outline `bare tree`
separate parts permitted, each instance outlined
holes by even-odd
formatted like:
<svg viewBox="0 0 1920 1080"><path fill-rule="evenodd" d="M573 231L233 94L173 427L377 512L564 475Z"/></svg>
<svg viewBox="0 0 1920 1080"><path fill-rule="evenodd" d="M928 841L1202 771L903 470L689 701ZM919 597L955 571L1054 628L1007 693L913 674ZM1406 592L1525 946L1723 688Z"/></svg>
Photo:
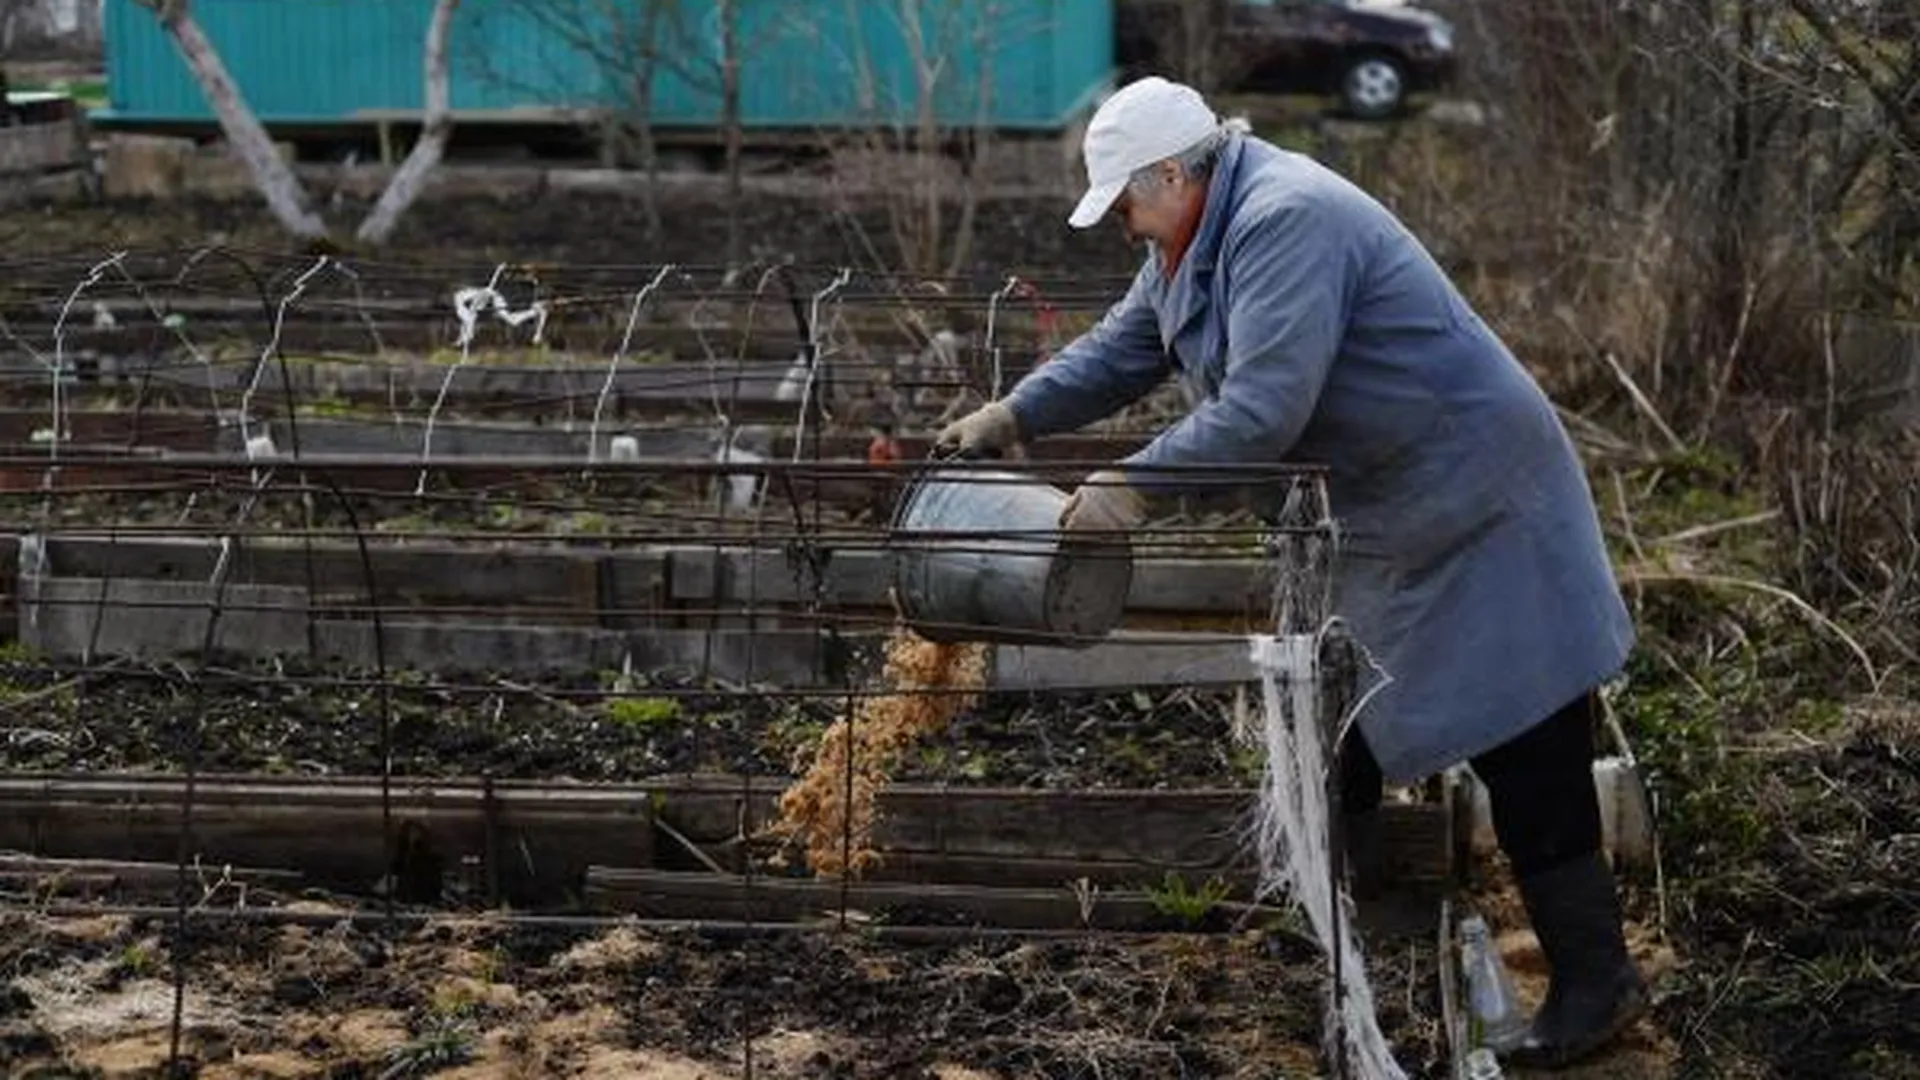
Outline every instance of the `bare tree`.
<svg viewBox="0 0 1920 1080"><path fill-rule="evenodd" d="M785 29L780 18L764 19L756 33L744 32L743 10L751 0L713 0L711 32L691 15L702 7L681 0L649 0L664 5L656 27L658 48L651 58L657 70L669 73L699 93L717 97L725 180L728 227L727 262L738 264L744 255L743 213L746 127L743 112L742 87L745 66ZM784 13L784 0L773 0L770 10Z"/></svg>
<svg viewBox="0 0 1920 1080"><path fill-rule="evenodd" d="M889 93L880 57L859 48L844 58L848 73L829 69L826 78L851 77L855 87L854 127L821 136L859 192L876 196L883 212L888 245L885 251L861 222L853 194L843 188L839 216L877 267L925 277L958 275L971 257L981 196L998 150L994 126L997 49L1000 44L1043 29L1019 24L1030 11L1025 5L988 0L890 0L860 9L883 12L897 30L912 82L903 96Z"/></svg>
<svg viewBox="0 0 1920 1080"><path fill-rule="evenodd" d="M728 224L727 261L739 262L744 245L742 214L746 133L742 107L742 84L745 67L782 25L779 19L761 20L767 29L747 33L742 12L753 0L714 0L710 3L689 3L684 0L502 0L502 5L560 45L564 62L590 65L604 84L625 87L624 97L602 122L603 137L614 141L612 157L631 139L649 179L644 195L649 228L657 233L659 217L652 191L658 163L656 99L664 80L671 80L716 104L715 125L721 142ZM518 85L529 73L501 69L484 56L476 57L486 78L504 85ZM762 0L771 11L785 0Z"/></svg>
<svg viewBox="0 0 1920 1080"><path fill-rule="evenodd" d="M1249 72L1250 57L1233 39L1234 0L1124 0L1115 10L1126 53L1143 58L1152 73L1178 79L1209 95L1232 86Z"/></svg>
<svg viewBox="0 0 1920 1080"><path fill-rule="evenodd" d="M648 238L658 237L662 224L654 188L659 166L658 141L655 135L654 106L660 73L671 71L663 57L678 50L668 36L679 24L676 10L681 0L497 0L479 18L508 17L552 43L555 62L545 68L519 63L516 57L503 65L482 45L461 57L484 83L521 95L540 97L551 93L551 79L570 81L580 67L592 72L600 86L617 88L618 96L598 113L595 125L603 162L612 168L637 159L648 181L640 191Z"/></svg>
<svg viewBox="0 0 1920 1080"><path fill-rule="evenodd" d="M249 105L218 52L192 14L191 0L136 0L152 11L173 41L201 87L230 145L248 168L269 209L284 228L297 237L317 241L330 237L330 230L289 165L279 156L267 131ZM384 244L407 209L415 202L442 156L452 128L446 54L452 19L461 0L435 0L424 51L426 109L420 138L355 236L360 243Z"/></svg>
<svg viewBox="0 0 1920 1080"><path fill-rule="evenodd" d="M1588 347L1613 359L1667 410L1676 428L1704 434L1737 396L1805 378L1809 311L1832 305L1887 310L1909 300L1920 257L1920 54L1895 18L1878 22L1874 7L1847 0L1682 0L1666 3L1620 3L1615 0L1531 0L1526 4L1473 4L1462 9L1477 88L1502 113L1474 157L1498 203L1473 217L1500 224L1512 249L1494 256L1483 234L1472 246L1476 259L1510 265L1553 265L1565 289L1553 303L1609 305L1569 321L1589 332ZM1512 181L1515 163L1524 163L1526 184Z"/></svg>

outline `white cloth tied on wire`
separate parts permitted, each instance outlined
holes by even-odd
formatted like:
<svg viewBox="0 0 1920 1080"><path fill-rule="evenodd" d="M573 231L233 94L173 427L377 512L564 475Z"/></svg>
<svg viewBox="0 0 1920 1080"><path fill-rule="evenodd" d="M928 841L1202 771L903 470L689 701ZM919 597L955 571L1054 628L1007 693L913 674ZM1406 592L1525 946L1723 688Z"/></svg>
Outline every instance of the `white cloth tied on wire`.
<svg viewBox="0 0 1920 1080"><path fill-rule="evenodd" d="M548 314L548 307L545 301L535 301L524 308L515 311L493 284L479 287L465 287L456 291L453 298L455 316L460 325L458 344L463 349L470 346L477 331L477 325L481 315L489 313L512 328L517 328L529 321L535 322L531 342L535 346L543 343L544 328Z"/></svg>
<svg viewBox="0 0 1920 1080"><path fill-rule="evenodd" d="M1259 735L1266 753L1254 828L1262 896L1285 892L1304 912L1313 935L1330 956L1338 956L1339 982L1329 988L1328 1027L1339 1029L1352 1075L1363 1080L1405 1080L1379 1026L1362 951L1354 931L1350 899L1332 880L1327 777L1331 758L1321 711L1323 674L1320 658L1324 632L1253 636L1250 640L1251 659L1261 683L1262 711Z"/></svg>

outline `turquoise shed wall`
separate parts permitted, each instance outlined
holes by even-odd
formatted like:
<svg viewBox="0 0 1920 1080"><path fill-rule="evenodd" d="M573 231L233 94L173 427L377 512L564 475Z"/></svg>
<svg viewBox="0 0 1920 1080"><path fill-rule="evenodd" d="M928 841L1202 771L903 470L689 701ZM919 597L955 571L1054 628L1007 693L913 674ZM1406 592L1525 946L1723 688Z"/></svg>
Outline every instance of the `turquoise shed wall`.
<svg viewBox="0 0 1920 1080"><path fill-rule="evenodd" d="M1068 122L1106 88L1113 67L1113 0L739 0L743 121L753 128L840 128L914 123L922 100L909 13L919 12L919 51L940 73L930 93L942 125L1049 129ZM432 0L195 0L193 11L254 109L266 123L347 121L363 110L418 109L422 103L421 51ZM450 48L451 95L456 110L622 106L635 66L614 43L633 38L641 0L624 0L620 9L596 0L465 0L457 15ZM105 0L110 114L121 120L209 121L213 115L154 15L132 0ZM661 50L669 59L654 78L654 123L663 126L713 126L720 120L718 8L714 0L681 0ZM570 46L584 32L592 44Z"/></svg>

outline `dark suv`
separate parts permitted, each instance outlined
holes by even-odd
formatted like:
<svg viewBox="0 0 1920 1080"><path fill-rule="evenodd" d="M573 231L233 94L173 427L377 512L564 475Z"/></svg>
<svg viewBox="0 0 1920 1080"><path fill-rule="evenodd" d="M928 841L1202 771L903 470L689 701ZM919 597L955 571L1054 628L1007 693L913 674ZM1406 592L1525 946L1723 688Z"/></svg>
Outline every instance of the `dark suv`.
<svg viewBox="0 0 1920 1080"><path fill-rule="evenodd" d="M1452 78L1456 67L1453 28L1443 17L1400 0L1119 0L1116 5L1117 59L1127 77L1156 73L1209 83L1213 89L1234 92L1335 94L1348 114L1372 120L1401 112L1409 94L1440 88Z"/></svg>

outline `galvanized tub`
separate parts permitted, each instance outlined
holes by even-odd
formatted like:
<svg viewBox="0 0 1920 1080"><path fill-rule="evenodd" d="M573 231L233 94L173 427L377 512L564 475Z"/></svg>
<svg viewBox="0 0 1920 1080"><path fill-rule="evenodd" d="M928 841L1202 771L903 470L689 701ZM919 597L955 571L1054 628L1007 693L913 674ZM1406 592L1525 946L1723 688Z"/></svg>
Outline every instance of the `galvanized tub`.
<svg viewBox="0 0 1920 1080"><path fill-rule="evenodd" d="M1124 537L1082 537L1061 533L1058 522L1068 494L1052 486L1011 472L935 468L912 482L902 495L893 520L893 593L896 607L914 632L932 641L1085 646L1105 636L1120 622L1131 582L1131 548Z"/></svg>

